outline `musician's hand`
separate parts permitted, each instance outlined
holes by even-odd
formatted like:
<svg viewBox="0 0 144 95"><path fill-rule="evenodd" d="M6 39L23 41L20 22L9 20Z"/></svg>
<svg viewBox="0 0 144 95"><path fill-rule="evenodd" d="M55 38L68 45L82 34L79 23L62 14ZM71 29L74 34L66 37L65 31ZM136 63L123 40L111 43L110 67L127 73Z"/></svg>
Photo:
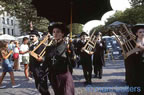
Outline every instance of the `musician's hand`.
<svg viewBox="0 0 144 95"><path fill-rule="evenodd" d="M136 45L137 48L140 48L141 46L140 42L139 44L138 42Z"/></svg>
<svg viewBox="0 0 144 95"><path fill-rule="evenodd" d="M95 52L90 51L89 54L90 55L91 55Z"/></svg>
<svg viewBox="0 0 144 95"><path fill-rule="evenodd" d="M84 48L82 48L81 51L82 53L84 50Z"/></svg>
<svg viewBox="0 0 144 95"><path fill-rule="evenodd" d="M40 56L38 56L37 61L43 61L43 58Z"/></svg>

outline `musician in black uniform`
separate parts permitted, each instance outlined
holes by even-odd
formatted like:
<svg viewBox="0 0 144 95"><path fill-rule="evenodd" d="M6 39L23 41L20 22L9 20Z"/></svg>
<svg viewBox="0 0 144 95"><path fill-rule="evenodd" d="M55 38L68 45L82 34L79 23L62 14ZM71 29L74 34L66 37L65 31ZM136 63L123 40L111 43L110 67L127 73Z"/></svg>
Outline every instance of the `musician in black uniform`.
<svg viewBox="0 0 144 95"><path fill-rule="evenodd" d="M78 41L78 50L80 57L80 64L82 65L85 81L86 79L85 84L90 84L93 82L91 81L92 75L92 62L91 57L92 53L90 52L89 54L85 52L82 48L84 47L87 42L86 37L89 35L84 32L82 32L80 36L81 40Z"/></svg>
<svg viewBox="0 0 144 95"><path fill-rule="evenodd" d="M131 87L133 87L138 88L133 91L131 91L127 94L130 95L144 95L144 74L143 76L144 68L144 24L138 24L136 25L132 28L133 33L135 34L137 38L136 39L136 47L140 49L140 51L135 53L131 55L127 58L125 59L126 73L126 80L127 84Z"/></svg>
<svg viewBox="0 0 144 95"><path fill-rule="evenodd" d="M41 75L41 69L42 71L41 67L43 60L43 58L42 57L34 58L34 57L30 55L29 71L31 72L35 80L35 85L37 89L38 89L41 94L42 95L50 95L49 90L48 92L47 79L41 80L40 73ZM30 41L31 39L30 51L31 51L35 50L33 49L36 48L39 43L39 38L40 36L36 30L32 30L30 33ZM35 52L36 54L40 54L44 47L42 44Z"/></svg>
<svg viewBox="0 0 144 95"><path fill-rule="evenodd" d="M94 70L95 76L93 77L101 79L102 77L102 67L104 64L105 63L104 58L104 51L106 51L106 47L104 41L102 39L102 34L99 32L96 34L100 36L98 36L98 42L97 40L96 46L94 50L94 54L93 59Z"/></svg>
<svg viewBox="0 0 144 95"><path fill-rule="evenodd" d="M74 95L74 82L73 84L72 74L71 74L69 69L69 65L71 65L75 59L75 56L71 47L71 44L69 48L67 48L67 44L65 43L64 38L69 32L69 31L65 25L63 24L55 24L51 26L49 26L49 31L53 36L53 44L47 47L46 50L45 59L43 69L48 69L49 73L49 76L52 87L54 91L55 95Z"/></svg>

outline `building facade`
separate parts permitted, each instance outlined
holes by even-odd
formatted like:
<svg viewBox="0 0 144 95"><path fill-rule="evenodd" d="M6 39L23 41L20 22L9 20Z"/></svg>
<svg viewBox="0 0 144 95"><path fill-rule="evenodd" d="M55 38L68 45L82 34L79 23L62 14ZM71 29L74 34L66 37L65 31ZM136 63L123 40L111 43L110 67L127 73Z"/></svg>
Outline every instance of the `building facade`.
<svg viewBox="0 0 144 95"><path fill-rule="evenodd" d="M5 34L7 34L15 36L20 36L21 35L21 31L19 26L19 22L17 18L15 16L11 16L6 12L4 12L4 13L0 15L0 35Z"/></svg>

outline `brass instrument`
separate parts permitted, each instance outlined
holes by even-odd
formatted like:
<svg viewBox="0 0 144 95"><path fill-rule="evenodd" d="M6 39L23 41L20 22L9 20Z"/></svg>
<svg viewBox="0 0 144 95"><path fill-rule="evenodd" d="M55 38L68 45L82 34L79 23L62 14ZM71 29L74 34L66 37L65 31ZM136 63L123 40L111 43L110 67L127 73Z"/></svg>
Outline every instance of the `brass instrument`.
<svg viewBox="0 0 144 95"><path fill-rule="evenodd" d="M125 59L132 54L136 53L136 52L140 51L140 49L136 47L136 36L132 33L131 29L126 26L125 24L121 24L120 27L115 27L117 28L112 29L112 33L113 33L116 39L120 45L123 51L123 55Z"/></svg>
<svg viewBox="0 0 144 95"><path fill-rule="evenodd" d="M30 55L33 56L34 58L38 59L39 57L43 57L46 52L45 50L47 46L50 46L53 43L53 40L50 40L49 34L46 35L45 38L39 44L36 48L35 47L33 51L30 51ZM44 45L44 47L40 54L38 54L34 52L42 45ZM50 40L50 41L49 40Z"/></svg>
<svg viewBox="0 0 144 95"><path fill-rule="evenodd" d="M95 31L94 31L85 45L82 49L84 51L89 54L91 51L92 53L96 45L96 41L97 42L100 35L95 36L97 35L95 35Z"/></svg>

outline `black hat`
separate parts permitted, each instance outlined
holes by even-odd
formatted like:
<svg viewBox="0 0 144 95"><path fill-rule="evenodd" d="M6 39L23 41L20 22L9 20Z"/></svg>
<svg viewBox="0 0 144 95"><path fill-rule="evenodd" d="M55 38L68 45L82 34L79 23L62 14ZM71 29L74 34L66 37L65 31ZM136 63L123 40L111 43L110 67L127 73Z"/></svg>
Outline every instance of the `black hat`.
<svg viewBox="0 0 144 95"><path fill-rule="evenodd" d="M47 32L43 32L42 36L44 36L48 34Z"/></svg>
<svg viewBox="0 0 144 95"><path fill-rule="evenodd" d="M35 30L31 30L29 34L31 34L29 35L33 34L37 36L40 37L39 33L37 33L39 32Z"/></svg>
<svg viewBox="0 0 144 95"><path fill-rule="evenodd" d="M144 24L137 24L132 27L132 31L135 35L137 31L137 30L141 28L144 28Z"/></svg>
<svg viewBox="0 0 144 95"><path fill-rule="evenodd" d="M84 32L83 31L80 35L80 37L84 35L88 36L88 34Z"/></svg>
<svg viewBox="0 0 144 95"><path fill-rule="evenodd" d="M48 29L51 35L52 35L52 32L54 28L59 28L61 31L62 29L62 31L64 34L64 36L68 36L66 35L70 33L68 28L63 24L53 24L53 25L48 27Z"/></svg>
<svg viewBox="0 0 144 95"><path fill-rule="evenodd" d="M102 35L102 33L100 32L96 32L95 35L103 36Z"/></svg>

